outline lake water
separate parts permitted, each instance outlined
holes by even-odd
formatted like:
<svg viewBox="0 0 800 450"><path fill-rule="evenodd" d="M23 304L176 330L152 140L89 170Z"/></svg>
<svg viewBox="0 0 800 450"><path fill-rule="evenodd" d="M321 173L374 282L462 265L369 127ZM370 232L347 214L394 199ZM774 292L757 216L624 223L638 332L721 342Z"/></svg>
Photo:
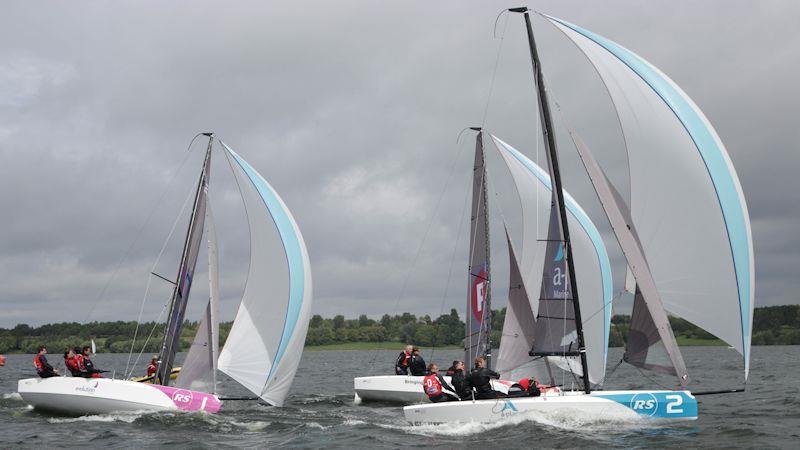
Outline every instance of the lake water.
<svg viewBox="0 0 800 450"><path fill-rule="evenodd" d="M321 448L325 447L390 448L406 445L449 448L460 447L491 448L658 447L707 448L714 447L781 448L800 448L800 347L753 347L751 375L746 393L699 397L699 417L697 421L675 425L656 425L647 422L623 423L588 417L535 416L487 425L476 424L411 426L404 421L402 408L390 405L353 405L352 377L357 376L390 373L396 351L356 351L306 352L285 408L276 408L250 401L227 402L217 415L189 413L121 414L69 418L36 413L25 405L16 393L16 380L33 376L32 355L9 355L6 366L0 369L0 437L4 447L82 446L116 448L171 446L188 448L255 447L278 447ZM733 351L724 347L687 347L683 351L696 391L740 387L741 373ZM607 388L656 388L633 369L623 364L607 382ZM94 360L98 367L123 371L128 355L100 354ZM462 353L454 350L437 350L433 358L442 366ZM249 395L234 383L226 380L221 387L222 395ZM620 359L620 349L610 349L609 366Z"/></svg>

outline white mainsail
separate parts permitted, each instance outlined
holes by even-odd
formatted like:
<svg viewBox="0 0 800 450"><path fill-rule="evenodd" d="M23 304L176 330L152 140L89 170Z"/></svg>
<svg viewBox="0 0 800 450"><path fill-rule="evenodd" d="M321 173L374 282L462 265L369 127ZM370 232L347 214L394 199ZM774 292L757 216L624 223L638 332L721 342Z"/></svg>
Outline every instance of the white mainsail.
<svg viewBox="0 0 800 450"><path fill-rule="evenodd" d="M219 369L267 402L276 406L282 406L300 361L307 331L312 295L311 271L306 247L298 227L287 207L275 191L259 173L221 140L244 200L250 232L250 268L242 300L233 325L218 361Z"/></svg>
<svg viewBox="0 0 800 450"><path fill-rule="evenodd" d="M613 287L611 266L608 254L599 231L586 213L572 196L565 192L565 199L571 236L585 338L590 381L596 384L604 380L612 307ZM528 293L539 291L544 261L545 245L537 240L536 216L549 217L551 206L551 183L548 173L517 150L497 137L491 137L512 175L516 187L520 196L523 220L521 253L518 257L522 279ZM509 371L532 360L527 354L519 355L520 361L505 356L502 340L498 361L498 371ZM582 375L579 361L575 365L550 356L549 361L567 370L571 369L577 375ZM538 311L538 295L529 298L531 311ZM539 364L535 372L541 379L549 374L544 371L544 364ZM509 318L507 309L506 323L521 322L520 318ZM507 333L504 327L504 340Z"/></svg>
<svg viewBox="0 0 800 450"><path fill-rule="evenodd" d="M600 75L615 106L622 128L630 166L631 200L628 206L643 250L665 309L690 321L727 342L743 355L745 379L748 373L754 299L754 262L751 229L747 207L739 180L725 147L711 124L697 106L672 80L651 64L629 50L601 36L559 19L545 16L547 20L566 35L586 56Z"/></svg>

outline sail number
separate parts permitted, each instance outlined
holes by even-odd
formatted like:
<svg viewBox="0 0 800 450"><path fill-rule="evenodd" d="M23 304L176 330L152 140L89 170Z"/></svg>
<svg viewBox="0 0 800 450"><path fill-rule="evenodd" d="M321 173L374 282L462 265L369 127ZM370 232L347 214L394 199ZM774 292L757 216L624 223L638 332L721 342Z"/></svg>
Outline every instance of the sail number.
<svg viewBox="0 0 800 450"><path fill-rule="evenodd" d="M681 414L685 411L683 408L679 408L683 403L683 397L680 395L666 395L665 398L668 401L666 406L666 410L667 414Z"/></svg>

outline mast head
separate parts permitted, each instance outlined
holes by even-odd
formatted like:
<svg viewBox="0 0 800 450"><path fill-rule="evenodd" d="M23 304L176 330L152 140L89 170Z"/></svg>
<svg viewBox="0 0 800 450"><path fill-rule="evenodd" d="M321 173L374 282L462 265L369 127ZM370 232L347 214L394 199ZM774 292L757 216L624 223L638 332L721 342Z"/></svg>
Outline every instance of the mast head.
<svg viewBox="0 0 800 450"><path fill-rule="evenodd" d="M482 127L469 127L469 129L475 131L480 132L482 131Z"/></svg>
<svg viewBox="0 0 800 450"><path fill-rule="evenodd" d="M200 134L204 135L202 136L210 137L214 136L214 133L212 132L205 132Z"/></svg>
<svg viewBox="0 0 800 450"><path fill-rule="evenodd" d="M525 6L521 7L509 8L508 10L509 12L522 13L527 13L529 10L529 8Z"/></svg>

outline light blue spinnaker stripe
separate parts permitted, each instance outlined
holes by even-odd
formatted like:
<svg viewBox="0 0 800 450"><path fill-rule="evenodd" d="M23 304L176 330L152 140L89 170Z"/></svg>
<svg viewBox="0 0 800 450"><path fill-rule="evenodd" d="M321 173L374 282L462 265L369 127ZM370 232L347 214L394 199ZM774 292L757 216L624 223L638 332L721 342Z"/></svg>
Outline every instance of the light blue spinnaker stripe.
<svg viewBox="0 0 800 450"><path fill-rule="evenodd" d="M595 225L573 197L568 192L564 191L565 205L568 210L577 220L591 240L594 246L598 259L602 278L604 305L604 359L607 360L608 341L609 336L613 294L613 285L611 267L608 254L601 236ZM499 143L540 181L546 188L552 192L552 188L549 174L513 147L495 136L491 137Z"/></svg>
<svg viewBox="0 0 800 450"><path fill-rule="evenodd" d="M280 198L271 186L254 168L225 144L221 143L246 174L259 194L272 218L280 235L286 255L289 271L289 293L288 302L281 339L267 378L269 380L277 367L293 334L303 304L305 281L305 269L301 239L303 239L297 235L293 221Z"/></svg>
<svg viewBox="0 0 800 450"><path fill-rule="evenodd" d="M745 212L744 198L740 196L734 174L729 169L724 150L718 145L713 132L685 94L676 89L673 83L648 62L624 47L599 35L557 18L545 16L567 27L591 40L612 54L626 65L653 89L673 112L685 128L698 149L710 176L719 200L728 234L738 286L743 342L743 356L747 364L749 359L751 291L751 268L750 239Z"/></svg>

